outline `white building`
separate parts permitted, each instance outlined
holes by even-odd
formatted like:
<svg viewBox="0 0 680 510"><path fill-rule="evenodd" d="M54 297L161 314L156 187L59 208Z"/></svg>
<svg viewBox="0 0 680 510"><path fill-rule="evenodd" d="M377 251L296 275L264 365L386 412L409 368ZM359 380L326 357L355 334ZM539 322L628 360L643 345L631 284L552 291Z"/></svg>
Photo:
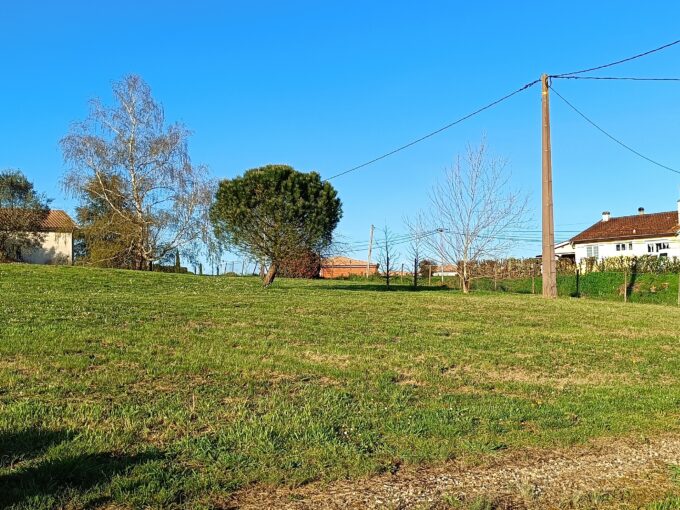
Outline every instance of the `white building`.
<svg viewBox="0 0 680 510"><path fill-rule="evenodd" d="M65 211L59 210L51 210L41 226L40 233L42 239L40 247L23 250L21 254L22 261L37 264L73 264L73 233L75 229L75 224Z"/></svg>
<svg viewBox="0 0 680 510"><path fill-rule="evenodd" d="M601 261L606 258L621 256L632 257L638 257L648 255L671 258L676 257L680 259L680 200L676 211L672 211L646 214L644 208L639 208L637 215L614 217L607 211L603 212L601 220L572 238L569 242L575 253L575 263L580 264L585 258L593 258Z"/></svg>

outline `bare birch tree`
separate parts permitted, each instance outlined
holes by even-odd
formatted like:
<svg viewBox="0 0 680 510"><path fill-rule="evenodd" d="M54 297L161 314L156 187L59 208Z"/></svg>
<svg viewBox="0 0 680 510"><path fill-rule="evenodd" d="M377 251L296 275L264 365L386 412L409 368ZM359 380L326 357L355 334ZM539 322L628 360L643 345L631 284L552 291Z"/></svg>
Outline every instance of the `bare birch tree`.
<svg viewBox="0 0 680 510"><path fill-rule="evenodd" d="M494 259L507 253L515 243L513 231L527 227L527 196L510 188L510 175L506 160L489 154L486 144L483 139L478 148L468 145L465 155L457 158L453 166L445 171L443 179L434 186L430 194L430 211L428 220L432 229L443 229L442 235L424 238L432 253L440 253L446 264L454 266L459 276L463 292L469 292L470 281L475 275L471 273L471 266L484 259Z"/></svg>
<svg viewBox="0 0 680 510"><path fill-rule="evenodd" d="M125 235L120 241L133 256L137 269L143 269L181 249L195 248L195 242L210 234L208 210L214 192L205 167L191 163L187 145L189 131L180 123L166 125L163 107L152 98L150 87L138 76L131 75L113 84L114 106L107 106L97 99L91 101L90 114L85 121L73 124L69 134L60 141L65 160L70 166L63 179L63 186L71 195L82 199L86 193L106 208L105 214L110 215ZM108 186L112 182L118 183L116 187Z"/></svg>

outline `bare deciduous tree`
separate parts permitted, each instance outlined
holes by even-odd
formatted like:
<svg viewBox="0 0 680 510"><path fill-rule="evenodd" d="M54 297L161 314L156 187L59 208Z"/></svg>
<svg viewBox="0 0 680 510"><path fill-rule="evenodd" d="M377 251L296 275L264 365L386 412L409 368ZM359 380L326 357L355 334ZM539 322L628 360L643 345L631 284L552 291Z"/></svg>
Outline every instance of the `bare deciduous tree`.
<svg viewBox="0 0 680 510"><path fill-rule="evenodd" d="M180 248L185 250L210 233L208 218L208 209L214 192L205 167L192 164L188 153L187 142L190 132L180 123L166 126L163 107L153 99L149 86L138 76L131 75L113 85L115 105L108 107L98 100L92 100L89 117L84 121L74 124L69 134L60 141L65 160L70 166L63 179L64 188L72 195L82 199L86 193L107 208L106 213L122 225L125 239L118 239L133 256L138 269L149 267L154 262L170 255ZM119 184L115 187L108 186L113 181Z"/></svg>
<svg viewBox="0 0 680 510"><path fill-rule="evenodd" d="M489 155L484 139L478 147L468 146L464 157L459 156L453 166L445 171L443 179L434 186L430 194L431 209L428 220L432 229L443 229L443 236L424 237L432 253L441 253L445 262L454 266L459 276L463 292L468 293L472 275L470 270L474 263L484 259L493 259L507 253L514 243L512 231L526 227L527 196L510 188L510 176L506 160Z"/></svg>
<svg viewBox="0 0 680 510"><path fill-rule="evenodd" d="M420 269L420 265L425 255L426 245L426 237L433 235L428 230L426 219L422 212L418 212L413 218L405 218L404 221L406 225L409 237L408 250L409 262L412 261L413 265L413 279L412 281L413 287L417 288Z"/></svg>
<svg viewBox="0 0 680 510"><path fill-rule="evenodd" d="M391 229L387 225L379 231L382 234L383 238L377 242L379 249L379 265L385 278L387 290L390 288L391 279L394 274L396 262L399 256L395 249L395 237Z"/></svg>

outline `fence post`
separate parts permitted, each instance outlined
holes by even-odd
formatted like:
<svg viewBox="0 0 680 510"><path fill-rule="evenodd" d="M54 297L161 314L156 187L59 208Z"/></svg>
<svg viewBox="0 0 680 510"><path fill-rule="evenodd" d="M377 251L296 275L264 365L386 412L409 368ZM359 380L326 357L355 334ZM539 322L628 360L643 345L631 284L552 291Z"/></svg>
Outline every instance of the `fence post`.
<svg viewBox="0 0 680 510"><path fill-rule="evenodd" d="M678 274L678 292L677 303L679 307L680 305L680 271Z"/></svg>
<svg viewBox="0 0 680 510"><path fill-rule="evenodd" d="M627 282L628 280L627 275L627 271L624 271L624 303L628 302L627 301Z"/></svg>
<svg viewBox="0 0 680 510"><path fill-rule="evenodd" d="M428 286L431 286L432 267L432 265L431 264L429 265L428 266Z"/></svg>
<svg viewBox="0 0 680 510"><path fill-rule="evenodd" d="M498 262L494 261L494 291L497 291L497 263Z"/></svg>
<svg viewBox="0 0 680 510"><path fill-rule="evenodd" d="M535 294L535 261L532 261L532 294Z"/></svg>
<svg viewBox="0 0 680 510"><path fill-rule="evenodd" d="M404 264L402 262L401 268L400 283L403 283Z"/></svg>

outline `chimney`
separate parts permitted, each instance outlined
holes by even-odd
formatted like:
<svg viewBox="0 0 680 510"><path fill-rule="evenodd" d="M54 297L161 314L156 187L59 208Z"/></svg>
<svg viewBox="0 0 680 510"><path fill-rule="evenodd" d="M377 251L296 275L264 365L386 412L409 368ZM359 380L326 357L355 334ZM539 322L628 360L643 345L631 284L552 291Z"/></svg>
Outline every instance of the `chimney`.
<svg viewBox="0 0 680 510"><path fill-rule="evenodd" d="M605 222L609 221L611 212L607 211L604 211L602 214L602 221ZM679 202L679 209L680 207L680 200Z"/></svg>
<svg viewBox="0 0 680 510"><path fill-rule="evenodd" d="M638 209L638 213L639 215L643 215L645 214L645 210L644 207L639 207Z"/></svg>

